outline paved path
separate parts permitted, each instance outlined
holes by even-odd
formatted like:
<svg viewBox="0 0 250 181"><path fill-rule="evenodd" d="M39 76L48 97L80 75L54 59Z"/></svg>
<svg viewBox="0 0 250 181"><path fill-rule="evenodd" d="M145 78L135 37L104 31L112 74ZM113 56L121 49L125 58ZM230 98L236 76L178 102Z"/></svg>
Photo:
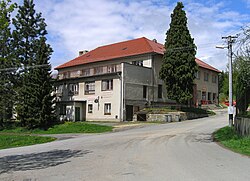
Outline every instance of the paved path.
<svg viewBox="0 0 250 181"><path fill-rule="evenodd" d="M85 135L71 139L63 140L44 144L4 150L0 150L0 180L29 181L85 181L165 181L176 181L180 180L189 181L224 181L237 180L250 181L250 158L227 150L214 143L211 138L211 134L214 130L227 125L227 116L221 112L217 116L189 121L157 125L152 125L142 128L128 130L120 132L107 133L96 135Z"/></svg>

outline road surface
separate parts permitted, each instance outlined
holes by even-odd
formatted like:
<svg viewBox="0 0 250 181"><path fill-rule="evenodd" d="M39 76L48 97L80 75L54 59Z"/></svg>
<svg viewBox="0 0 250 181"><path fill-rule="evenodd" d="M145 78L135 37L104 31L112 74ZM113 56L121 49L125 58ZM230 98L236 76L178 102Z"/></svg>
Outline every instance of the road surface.
<svg viewBox="0 0 250 181"><path fill-rule="evenodd" d="M0 180L29 181L134 181L197 181L231 181L250 181L250 158L230 151L221 147L211 140L211 135L213 131L228 124L226 113L219 112L216 116L194 120L174 123L155 125L150 125L143 128L133 129L120 132L109 133L94 135L84 135L72 139L62 140L44 144L4 150L0 150Z"/></svg>

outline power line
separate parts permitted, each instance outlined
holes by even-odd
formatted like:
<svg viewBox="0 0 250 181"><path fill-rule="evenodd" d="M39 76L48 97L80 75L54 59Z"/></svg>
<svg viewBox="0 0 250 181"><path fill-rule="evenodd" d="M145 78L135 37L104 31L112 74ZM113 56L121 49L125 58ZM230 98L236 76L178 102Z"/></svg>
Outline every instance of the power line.
<svg viewBox="0 0 250 181"><path fill-rule="evenodd" d="M27 69L38 68L47 67L51 66L47 64L44 64L40 65L36 65L30 66L16 67L12 67L1 69L0 68L0 72L9 71L16 71L20 69Z"/></svg>

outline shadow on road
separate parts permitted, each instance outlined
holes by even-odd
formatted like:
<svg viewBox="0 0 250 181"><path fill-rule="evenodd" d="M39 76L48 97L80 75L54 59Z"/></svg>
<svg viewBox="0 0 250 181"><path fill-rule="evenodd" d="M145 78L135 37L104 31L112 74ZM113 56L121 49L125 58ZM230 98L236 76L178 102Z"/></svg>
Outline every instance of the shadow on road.
<svg viewBox="0 0 250 181"><path fill-rule="evenodd" d="M0 174L9 172L14 171L24 171L29 170L42 169L55 166L69 162L71 161L67 160L68 159L74 157L81 157L86 154L91 153L92 153L92 151L86 150L72 150L69 149L65 150L54 150L46 152L36 153L21 155L17 155L7 156L0 158Z"/></svg>

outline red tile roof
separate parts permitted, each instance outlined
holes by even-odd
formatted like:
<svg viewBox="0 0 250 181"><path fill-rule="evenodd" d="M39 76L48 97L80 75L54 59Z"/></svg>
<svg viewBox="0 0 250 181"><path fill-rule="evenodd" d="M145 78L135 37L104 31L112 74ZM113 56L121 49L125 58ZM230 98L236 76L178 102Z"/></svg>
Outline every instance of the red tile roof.
<svg viewBox="0 0 250 181"><path fill-rule="evenodd" d="M78 57L59 66L54 69L60 69L79 65L108 60L124 57L126 57L145 54L149 53L153 53L164 54L164 45L148 39L144 37L136 39L121 42L108 45L99 47L85 54ZM220 72L220 71L202 61L198 59L196 59L197 64L202 67L211 70L218 72Z"/></svg>

